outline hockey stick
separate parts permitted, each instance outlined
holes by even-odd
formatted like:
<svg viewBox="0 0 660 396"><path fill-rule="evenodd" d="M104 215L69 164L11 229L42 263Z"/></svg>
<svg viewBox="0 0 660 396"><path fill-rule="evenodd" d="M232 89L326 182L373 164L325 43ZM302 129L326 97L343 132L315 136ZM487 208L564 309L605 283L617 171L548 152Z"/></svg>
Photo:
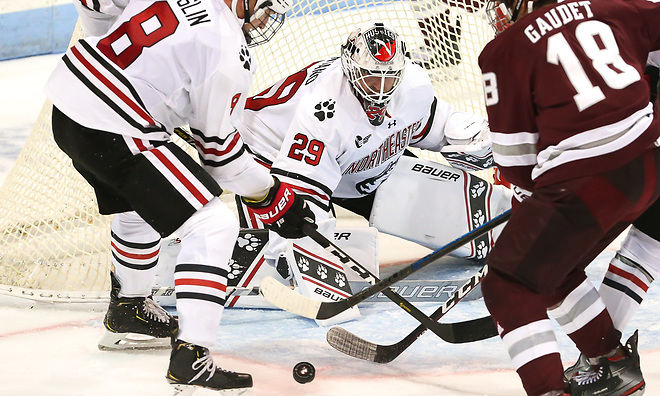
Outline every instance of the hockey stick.
<svg viewBox="0 0 660 396"><path fill-rule="evenodd" d="M393 289L399 293L407 293L411 295L406 297L407 301L412 302L427 302L442 303L447 300L446 294L451 297L454 292L446 289L457 290L466 279L426 279L410 280L406 279L398 282ZM227 286L226 297L228 300L232 297L255 296L262 297L259 293L259 286L250 286L246 287L232 286ZM152 288L152 297L173 297L175 292L174 286L157 286ZM361 290L366 287L370 287L373 284L363 280L358 281L348 281L352 290ZM374 295L363 302L389 302L390 300L380 295ZM0 294L10 294L3 291L0 284ZM107 302L105 298L100 301Z"/></svg>
<svg viewBox="0 0 660 396"><path fill-rule="evenodd" d="M226 291L226 297L227 301L230 297L237 296L255 296L259 295L259 286L242 287L236 286L227 286ZM156 297L167 296L172 296L175 292L175 286L160 286L158 287L153 287L151 292L151 296Z"/></svg>
<svg viewBox="0 0 660 396"><path fill-rule="evenodd" d="M435 319L430 318L407 300L390 288L388 287L381 292L393 302L420 322L424 330L429 329L445 341L452 343L456 343L477 341L483 339L483 332L487 333L490 329L468 329L462 328L457 332L452 323L440 324ZM374 284L380 280L367 269L320 233L315 228L307 224L302 227L303 232L318 244L336 257L343 263L347 265L357 274L362 278ZM444 312L448 311L458 300L449 305L449 301L455 298L453 297L442 305L450 308L445 308ZM487 316L485 324L491 324L490 328L494 328L491 318ZM462 292L465 287L464 285L460 290L454 293ZM460 298L464 297L468 293L463 293ZM482 322L474 321L475 325ZM470 338L475 335L477 338Z"/></svg>
<svg viewBox="0 0 660 396"><path fill-rule="evenodd" d="M326 336L327 342L338 351L353 357L378 363L389 363L411 346L420 336L426 332L427 328L422 324L397 343L389 345L380 345L366 340L339 326L331 327ZM454 332L456 343L467 342L489 338L498 334L497 329L490 316L468 321L451 323L451 327ZM471 278L434 312L429 317L436 322L442 317L470 292L475 289L487 272L487 266L485 266Z"/></svg>
<svg viewBox="0 0 660 396"><path fill-rule="evenodd" d="M404 278L480 236L508 220L511 215L511 210L509 209L481 226L467 233L408 266L371 286L345 299L331 302L313 300L289 289L273 278L266 277L260 284L260 292L264 298L276 306L293 313L312 319L328 319L363 301L373 295L385 289Z"/></svg>

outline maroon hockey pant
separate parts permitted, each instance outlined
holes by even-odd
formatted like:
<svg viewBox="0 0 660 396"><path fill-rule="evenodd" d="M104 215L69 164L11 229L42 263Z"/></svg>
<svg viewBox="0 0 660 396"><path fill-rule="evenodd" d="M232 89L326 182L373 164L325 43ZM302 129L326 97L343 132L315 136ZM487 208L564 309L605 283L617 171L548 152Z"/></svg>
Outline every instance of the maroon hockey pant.
<svg viewBox="0 0 660 396"><path fill-rule="evenodd" d="M514 211L487 260L490 272L482 282L482 290L487 307L500 327L501 336L523 326L548 318L546 310L559 303L586 278L584 268L660 196L660 149L653 149L620 168L604 173L570 180L537 189L530 198L523 201ZM518 372L528 393L533 395L563 388L563 369L559 354L544 355L520 367ZM606 310L570 336L579 348L588 357L603 355L619 345L619 337Z"/></svg>

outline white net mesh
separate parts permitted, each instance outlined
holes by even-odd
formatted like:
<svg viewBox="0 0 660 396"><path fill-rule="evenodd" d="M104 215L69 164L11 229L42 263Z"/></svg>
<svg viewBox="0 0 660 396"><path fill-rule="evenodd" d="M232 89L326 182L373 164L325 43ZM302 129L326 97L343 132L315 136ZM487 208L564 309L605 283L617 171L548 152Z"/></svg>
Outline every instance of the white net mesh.
<svg viewBox="0 0 660 396"><path fill-rule="evenodd" d="M48 301L94 301L105 297L109 288L108 273L110 269L109 234L110 217L99 216L93 191L80 175L74 170L68 157L58 149L52 138L50 123L51 105L46 102L27 142L0 191L0 293ZM339 47L358 23L374 20L385 21L404 37L414 58L420 59L428 68L438 97L452 104L455 108L485 116L477 57L481 49L493 34L481 13L454 1L359 1L312 0L298 3L282 29L270 42L253 50L260 68L253 86L253 93L259 92L276 81L318 59L339 55ZM72 37L72 43L83 35L78 25ZM442 160L433 153L420 153L425 158Z"/></svg>

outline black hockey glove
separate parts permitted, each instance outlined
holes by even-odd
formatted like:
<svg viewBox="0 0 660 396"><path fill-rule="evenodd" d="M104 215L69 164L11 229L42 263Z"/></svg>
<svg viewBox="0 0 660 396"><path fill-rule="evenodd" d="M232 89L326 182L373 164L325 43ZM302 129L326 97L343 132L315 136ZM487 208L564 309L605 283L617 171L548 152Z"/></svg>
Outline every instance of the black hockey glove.
<svg viewBox="0 0 660 396"><path fill-rule="evenodd" d="M274 231L283 237L288 239L301 238L306 236L302 229L303 225L309 224L316 228L315 217L313 213L305 201L299 196L295 194L290 185L281 182L275 177L275 184L270 190L266 198L260 201L254 201L241 197L242 200L253 214L269 229Z"/></svg>

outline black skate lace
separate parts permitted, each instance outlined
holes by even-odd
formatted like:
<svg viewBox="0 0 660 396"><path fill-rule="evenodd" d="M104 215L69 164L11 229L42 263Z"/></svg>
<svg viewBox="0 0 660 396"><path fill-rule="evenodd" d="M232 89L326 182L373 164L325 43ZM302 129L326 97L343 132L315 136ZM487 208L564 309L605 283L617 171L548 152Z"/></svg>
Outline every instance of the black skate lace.
<svg viewBox="0 0 660 396"><path fill-rule="evenodd" d="M197 359L192 365L192 369L196 371L199 370L195 376L188 382L192 382L191 383L199 378L203 375L205 371L209 371L209 375L206 381L210 380L213 376L215 374L216 368L215 364L210 354L207 354L201 358Z"/></svg>
<svg viewBox="0 0 660 396"><path fill-rule="evenodd" d="M162 307L157 304L150 298L146 298L144 301L144 310L146 315L151 319L164 323L169 323L170 318L168 313Z"/></svg>
<svg viewBox="0 0 660 396"><path fill-rule="evenodd" d="M597 371L590 370L584 371L579 371L573 378L577 384L581 386L591 384L599 380L603 375L603 366L599 366Z"/></svg>

